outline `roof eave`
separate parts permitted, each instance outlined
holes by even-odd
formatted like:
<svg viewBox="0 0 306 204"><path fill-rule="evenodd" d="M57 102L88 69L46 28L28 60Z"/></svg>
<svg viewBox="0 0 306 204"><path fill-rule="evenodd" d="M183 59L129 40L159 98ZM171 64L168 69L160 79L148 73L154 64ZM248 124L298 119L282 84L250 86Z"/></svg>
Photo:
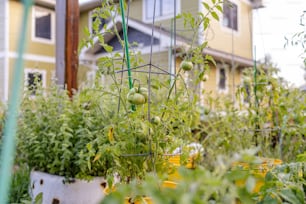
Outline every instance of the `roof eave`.
<svg viewBox="0 0 306 204"><path fill-rule="evenodd" d="M251 4L253 9L257 9L265 7L264 6L262 0L250 0Z"/></svg>
<svg viewBox="0 0 306 204"><path fill-rule="evenodd" d="M223 60L229 62L233 61L239 63L240 66L247 67L252 67L254 63L252 59L250 59L243 57L235 55L233 55L230 53L223 52L215 49L210 48L206 48L203 50L203 54L207 54L212 56L213 57L217 60Z"/></svg>
<svg viewBox="0 0 306 204"><path fill-rule="evenodd" d="M56 4L56 1L54 0L36 0L34 1L35 5L39 5L45 7L51 8L54 9Z"/></svg>

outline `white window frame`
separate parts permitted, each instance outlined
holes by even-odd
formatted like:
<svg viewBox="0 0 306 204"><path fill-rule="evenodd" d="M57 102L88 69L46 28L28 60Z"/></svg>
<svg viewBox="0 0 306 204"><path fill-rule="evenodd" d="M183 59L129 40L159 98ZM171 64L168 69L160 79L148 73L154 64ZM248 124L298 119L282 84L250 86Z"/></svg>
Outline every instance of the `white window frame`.
<svg viewBox="0 0 306 204"><path fill-rule="evenodd" d="M152 19L147 19L146 15L147 13L146 14L147 8L146 10L147 1L154 1L152 0L143 0L143 11L142 9L143 17L143 22L148 23L152 23ZM155 16L155 22L158 21L169 19L170 19L174 17L174 13L172 14L159 16ZM176 15L180 14L181 12L181 0L173 0L176 1ZM159 0L162 2L163 2L163 0ZM152 7L152 11L153 13L153 9Z"/></svg>
<svg viewBox="0 0 306 204"><path fill-rule="evenodd" d="M25 68L24 73L24 89L26 90L28 86L28 74L31 73L38 73L42 75L42 87L45 88L46 88L46 76L47 72L46 70L31 68Z"/></svg>
<svg viewBox="0 0 306 204"><path fill-rule="evenodd" d="M230 76L229 69L228 65L218 64L217 63L216 72L216 86L218 93L227 94L229 91L229 79L230 81L229 76ZM225 85L225 89L220 89L219 85L220 77L220 69L225 69L226 78Z"/></svg>
<svg viewBox="0 0 306 204"><path fill-rule="evenodd" d="M34 6L32 9L32 41L37 42L49 44L54 44L55 40L55 12L52 10L45 8L37 6ZM46 11L51 13L51 39L47 39L35 36L36 26L35 20L36 20L35 16L36 12L36 10Z"/></svg>
<svg viewBox="0 0 306 204"><path fill-rule="evenodd" d="M223 13L221 14L222 16L221 20L220 18L220 23L222 30L226 31L224 32L228 32L230 33L234 32L234 34L239 34L241 29L241 25L240 21L241 17L241 6L239 1L235 0L227 0L230 2L236 5L237 7L237 30L230 28L224 25L223 18Z"/></svg>

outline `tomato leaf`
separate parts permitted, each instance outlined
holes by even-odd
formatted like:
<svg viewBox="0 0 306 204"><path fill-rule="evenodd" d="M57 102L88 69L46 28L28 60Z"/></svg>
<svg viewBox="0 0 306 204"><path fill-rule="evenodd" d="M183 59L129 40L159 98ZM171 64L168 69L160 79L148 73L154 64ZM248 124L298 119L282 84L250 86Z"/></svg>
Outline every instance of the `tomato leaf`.
<svg viewBox="0 0 306 204"><path fill-rule="evenodd" d="M213 11L212 10L211 14L214 19L218 21L219 21L219 17L217 13Z"/></svg>

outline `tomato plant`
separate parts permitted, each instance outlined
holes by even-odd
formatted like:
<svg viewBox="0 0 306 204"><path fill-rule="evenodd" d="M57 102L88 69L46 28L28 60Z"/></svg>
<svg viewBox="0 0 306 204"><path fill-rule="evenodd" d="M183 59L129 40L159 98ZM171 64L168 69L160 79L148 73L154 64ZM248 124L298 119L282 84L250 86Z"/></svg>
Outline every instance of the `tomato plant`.
<svg viewBox="0 0 306 204"><path fill-rule="evenodd" d="M281 165L276 167L266 175L265 182L264 186L261 189L258 195L259 201L258 203L262 204L275 203L285 203L300 204L305 203L306 199L306 163L300 163L290 163Z"/></svg>

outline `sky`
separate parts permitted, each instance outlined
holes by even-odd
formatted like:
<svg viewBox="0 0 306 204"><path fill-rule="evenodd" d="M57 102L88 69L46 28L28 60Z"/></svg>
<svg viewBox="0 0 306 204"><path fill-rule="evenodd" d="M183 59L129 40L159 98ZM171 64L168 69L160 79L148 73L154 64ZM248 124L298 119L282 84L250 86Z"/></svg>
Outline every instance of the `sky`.
<svg viewBox="0 0 306 204"><path fill-rule="evenodd" d="M300 55L301 55L303 51L302 47L292 46L284 48L285 41L285 37L289 38L296 33L303 30L306 32L306 13L304 16L304 26L300 26L300 18L304 11L306 12L306 0L263 0L264 8L254 10L253 17L254 22L253 35L253 41L256 59L263 59L266 54L269 54L274 65L280 69L279 76L283 77L293 85L297 87L305 83L304 77L305 73L301 67L303 66L303 61ZM79 2L85 2L91 0L79 0ZM186 1L188 0L181 0Z"/></svg>
<svg viewBox="0 0 306 204"><path fill-rule="evenodd" d="M298 87L305 83L304 78L305 73L302 69L303 61L301 57L304 49L300 46L290 46L285 48L284 46L286 42L285 37L289 38L296 33L300 31L306 31L306 0L262 0L265 7L254 11L253 16L254 23L253 34L253 42L256 52L256 59L262 59L267 53L271 56L272 61L280 70L279 76L283 77L293 85ZM300 26L300 19L305 10L305 14L303 20L304 26Z"/></svg>

